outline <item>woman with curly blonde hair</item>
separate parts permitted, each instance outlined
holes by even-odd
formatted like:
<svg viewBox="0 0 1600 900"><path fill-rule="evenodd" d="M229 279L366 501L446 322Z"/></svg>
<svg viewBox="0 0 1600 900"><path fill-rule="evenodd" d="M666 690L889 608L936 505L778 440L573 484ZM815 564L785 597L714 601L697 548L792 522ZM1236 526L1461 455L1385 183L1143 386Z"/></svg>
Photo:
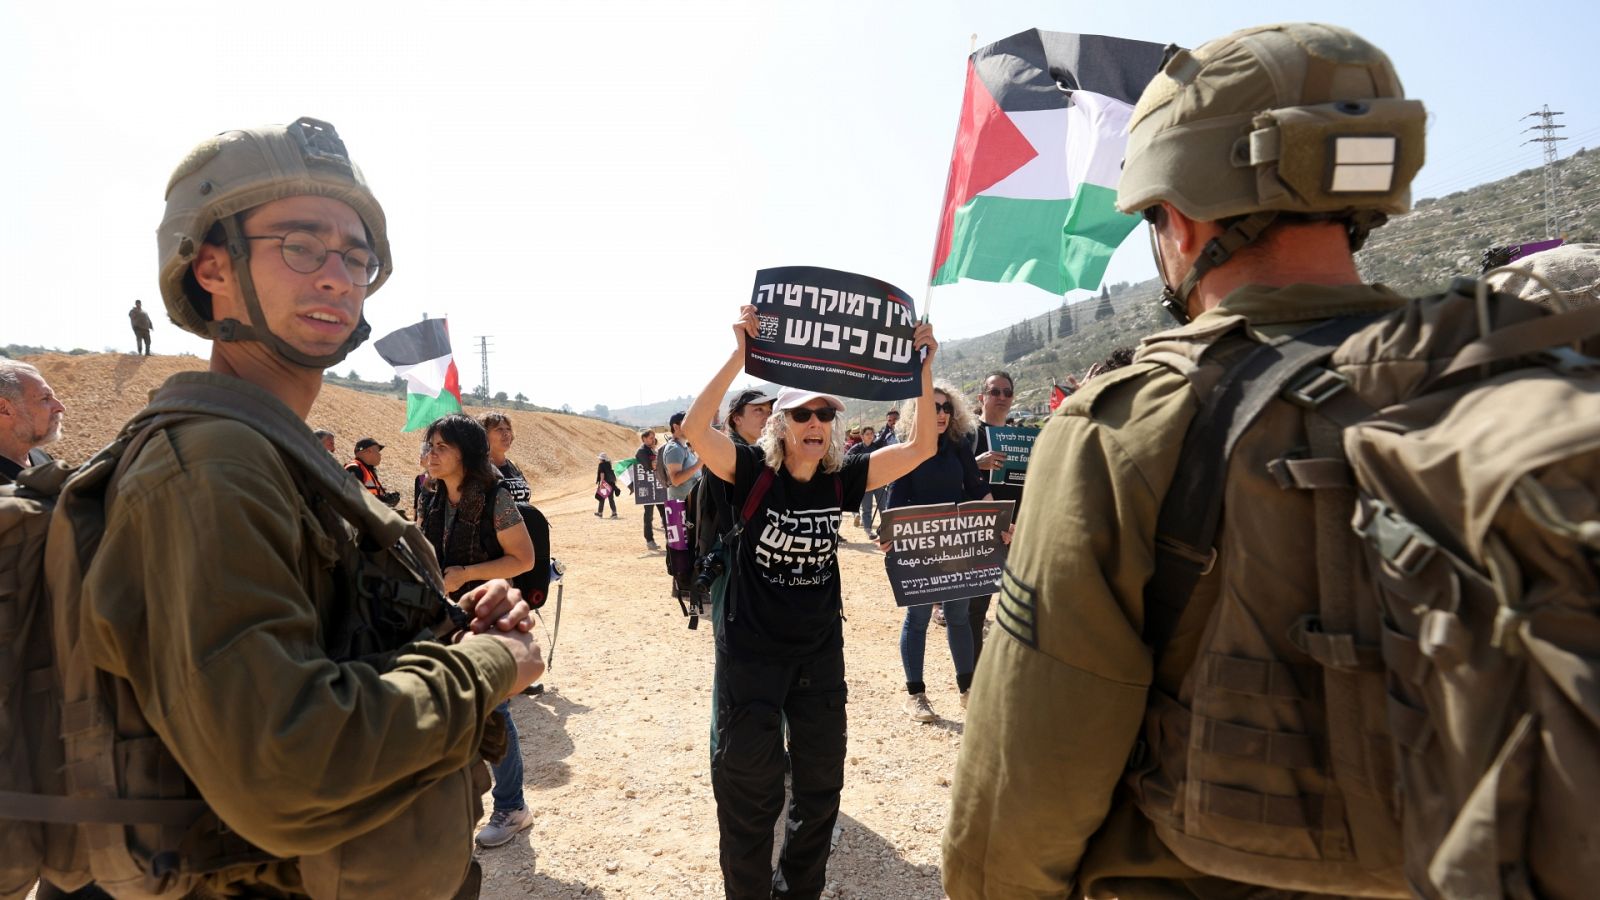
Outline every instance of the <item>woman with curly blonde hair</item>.
<svg viewBox="0 0 1600 900"><path fill-rule="evenodd" d="M966 439L976 431L976 420L956 387L943 380L934 383L934 402L928 411L936 415L937 448L933 456L891 485L885 509L985 499L990 495L988 484L978 469ZM930 604L907 607L899 639L908 695L903 708L915 721L930 722L937 718L928 699L922 673L926 649L926 633L934 606ZM969 617L969 599L943 602L947 641L954 665L961 706L965 708L975 663L974 642ZM918 404L910 403L903 406L900 427L904 434L915 434L921 411Z"/></svg>
<svg viewBox="0 0 1600 900"><path fill-rule="evenodd" d="M728 897L770 897L774 884L786 885L785 895L817 897L827 884L826 867L845 771L846 747L846 693L838 548L842 510L858 506L864 493L905 475L935 451L936 436L926 424L910 441L846 459L843 452L843 401L829 394L784 387L755 446L740 446L711 427L712 415L745 361L745 341L758 335L755 306L746 305L734 327L736 347L690 408L680 428L712 475L728 485L728 501L741 520L728 551L726 596L717 620L713 712L716 737L710 773L718 814L721 868ZM784 843L774 872L772 867L774 827L784 801L784 721L787 726L792 797ZM933 404L930 365L937 347L929 325L917 325L912 345L926 349L920 405Z"/></svg>

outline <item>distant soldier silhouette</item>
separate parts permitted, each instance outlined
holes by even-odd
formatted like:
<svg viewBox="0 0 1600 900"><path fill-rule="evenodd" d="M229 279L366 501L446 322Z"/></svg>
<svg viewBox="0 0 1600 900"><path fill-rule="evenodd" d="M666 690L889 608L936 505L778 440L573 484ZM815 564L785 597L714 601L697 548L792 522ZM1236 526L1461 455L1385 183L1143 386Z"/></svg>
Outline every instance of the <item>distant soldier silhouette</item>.
<svg viewBox="0 0 1600 900"><path fill-rule="evenodd" d="M136 353L150 355L150 337L153 324L148 314L144 311L140 300L135 300L134 306L128 313L131 325L136 338Z"/></svg>

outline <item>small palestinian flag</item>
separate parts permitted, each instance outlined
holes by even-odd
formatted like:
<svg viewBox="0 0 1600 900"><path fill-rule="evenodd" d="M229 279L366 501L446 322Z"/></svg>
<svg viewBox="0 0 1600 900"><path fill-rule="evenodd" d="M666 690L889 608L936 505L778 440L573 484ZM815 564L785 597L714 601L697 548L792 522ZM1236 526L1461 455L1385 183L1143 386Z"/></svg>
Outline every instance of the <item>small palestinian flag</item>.
<svg viewBox="0 0 1600 900"><path fill-rule="evenodd" d="M624 487L631 485L633 480L632 468L637 462L636 458L631 457L625 459L619 460L613 463L613 468L614 474L618 477L620 484Z"/></svg>
<svg viewBox="0 0 1600 900"><path fill-rule="evenodd" d="M1112 253L1138 222L1137 217L1116 212L1114 202L1133 104L1159 69L1165 51L1161 45L1112 37L1029 30L977 50L969 59L965 94L936 245L931 285L951 284L962 278L993 282L1027 282L1055 294L1099 285Z"/></svg>
<svg viewBox="0 0 1600 900"><path fill-rule="evenodd" d="M1073 389L1059 384L1053 384L1052 391L1048 406L1049 410L1053 412L1073 393Z"/></svg>
<svg viewBox="0 0 1600 900"><path fill-rule="evenodd" d="M377 352L407 383L407 421L402 431L410 432L422 429L441 416L462 411L458 371L453 360L446 321L442 319L431 319L397 330L377 341L374 346Z"/></svg>

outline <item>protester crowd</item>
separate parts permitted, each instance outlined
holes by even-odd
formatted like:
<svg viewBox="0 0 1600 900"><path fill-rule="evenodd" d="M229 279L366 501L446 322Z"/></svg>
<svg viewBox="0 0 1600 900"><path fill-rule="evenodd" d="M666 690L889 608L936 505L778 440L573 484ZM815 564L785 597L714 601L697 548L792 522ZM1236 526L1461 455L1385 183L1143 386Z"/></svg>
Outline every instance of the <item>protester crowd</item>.
<svg viewBox="0 0 1600 900"><path fill-rule="evenodd" d="M1400 363L1454 387L1493 377L1549 406L1551 376L1519 378L1519 357L1569 380L1588 377L1594 362L1564 343L1597 332L1594 248L1547 251L1496 277L1499 288L1573 314L1560 322L1507 294L1411 301L1359 280L1351 254L1387 216L1406 211L1424 123L1382 52L1343 28L1288 24L1238 33L1169 57L1134 114L1117 203L1148 220L1166 305L1181 324L1092 366L1038 434L1023 483L991 479L1011 462L991 430L1012 424L1017 384L1002 370L964 387L939 377L934 328L918 322L911 341L920 391L877 423L851 423L841 396L794 387L729 391L761 329L754 305L739 308L729 354L688 408L640 435L631 457L596 459L595 517L618 519L618 494L662 491L641 509L646 550L659 551L689 623L708 618L714 670L708 741L724 889L730 898L822 896L846 770L848 681L839 551L850 527L889 554L891 519L910 507L983 501L1014 503L1003 576L981 595L905 606L898 638L906 694L898 715L932 723L926 632L942 626L965 732L944 841L944 883L951 897L1584 896L1593 873L1594 818L1575 811L1595 781L1591 755L1579 756L1594 668L1560 640L1594 633L1593 470L1517 470L1481 574L1462 561L1480 548L1401 519L1395 496L1357 505L1340 429L1412 395L1349 369ZM505 413L441 416L423 431L409 511L380 476L385 445L306 427L323 372L363 340L361 305L390 275L385 215L328 123L306 120L208 140L173 175L161 243L163 300L175 325L215 342L210 371L174 377L128 433L60 488L61 531L95 525L93 555L50 557L82 580L60 598L73 697L69 718L103 743L76 742L37 778L85 778L82 853L7 843L8 864L33 862L41 896L476 896L480 874L469 843L485 786L493 807L475 842L497 848L531 825L512 698L539 691L544 662L530 619L553 572L547 527L512 451L516 429ZM1472 664L1506 644L1522 666L1549 666L1567 680L1520 675L1475 682L1491 700L1526 682L1544 705L1476 751L1461 786L1429 781L1427 760L1461 761L1437 723L1471 702L1422 673ZM0 484L38 489L69 411L35 366L0 358ZM1356 603L1448 573L1451 605ZM307 292L324 299L343 327L319 329L276 314ZM1593 449L1593 421L1578 421L1571 444L1540 448L1539 465L1560 466ZM1510 809L1551 851L1482 823ZM1370 576L1352 536L1350 509L1383 558ZM1309 147L1332 155L1283 173L1295 190L1261 188ZM138 301L128 316L145 354L151 322ZM1219 426L1229 442L1219 456L1196 442ZM1367 344L1340 344L1361 328L1384 329ZM1532 771L1573 783L1534 789ZM1482 433L1507 455L1534 451Z"/></svg>

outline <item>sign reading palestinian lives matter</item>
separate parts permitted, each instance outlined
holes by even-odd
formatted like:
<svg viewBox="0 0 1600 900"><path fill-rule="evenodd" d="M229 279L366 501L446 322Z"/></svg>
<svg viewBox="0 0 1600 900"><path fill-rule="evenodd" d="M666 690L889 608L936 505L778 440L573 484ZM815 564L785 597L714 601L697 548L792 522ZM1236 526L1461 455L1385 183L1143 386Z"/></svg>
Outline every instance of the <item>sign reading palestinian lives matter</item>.
<svg viewBox="0 0 1600 900"><path fill-rule="evenodd" d="M1006 454L1006 459L1001 468L989 471L989 483L1023 486L1026 472L1033 445L1041 429L1036 428L1006 426L987 426L989 449Z"/></svg>
<svg viewBox="0 0 1600 900"><path fill-rule="evenodd" d="M884 510L879 536L892 544L884 561L897 606L906 607L989 595L995 591L1009 548L1000 537L1012 524L1014 501L971 501L964 503L934 504Z"/></svg>
<svg viewBox="0 0 1600 900"><path fill-rule="evenodd" d="M657 480L653 467L636 463L631 468L634 501L635 505L653 505L665 503L667 499L666 487Z"/></svg>
<svg viewBox="0 0 1600 900"><path fill-rule="evenodd" d="M794 266L758 270L751 301L756 308L760 333L746 344L745 371L754 377L782 385L865 400L901 400L921 395L921 357L912 349L916 318L913 299L892 284L866 276L818 267Z"/></svg>

